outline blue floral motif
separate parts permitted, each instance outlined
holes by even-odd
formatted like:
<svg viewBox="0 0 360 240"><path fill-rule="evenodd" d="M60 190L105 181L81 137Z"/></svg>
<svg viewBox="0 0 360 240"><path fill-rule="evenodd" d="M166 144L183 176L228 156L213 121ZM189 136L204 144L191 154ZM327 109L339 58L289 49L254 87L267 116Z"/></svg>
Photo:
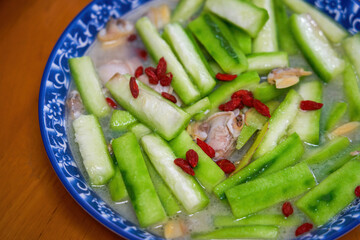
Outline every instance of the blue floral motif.
<svg viewBox="0 0 360 240"><path fill-rule="evenodd" d="M66 129L65 107L66 95L70 85L70 76L68 64L68 58L82 56L95 39L98 31L103 28L110 17L117 18L131 10L151 0L96 0L91 3L80 13L63 33L51 54L44 72L39 95L39 115L41 131L45 147L50 160L61 181L72 195L86 211L110 229L129 239L162 239L136 226L121 216L109 207L91 188L81 174L73 158L69 145ZM355 0L305 0L320 9L333 18L353 34L360 30L360 3ZM335 239L353 228L360 223L360 203L359 199L355 201L336 218L320 228L298 238L302 240L315 239Z"/></svg>

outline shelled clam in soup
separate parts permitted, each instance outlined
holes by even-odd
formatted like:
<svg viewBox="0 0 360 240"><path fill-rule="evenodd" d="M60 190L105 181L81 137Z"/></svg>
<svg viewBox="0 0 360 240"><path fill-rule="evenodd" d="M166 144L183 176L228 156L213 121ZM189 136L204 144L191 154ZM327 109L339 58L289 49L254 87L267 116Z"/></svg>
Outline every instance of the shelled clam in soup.
<svg viewBox="0 0 360 240"><path fill-rule="evenodd" d="M154 1L145 4L119 19L110 18L105 28L99 31L95 42L83 57L68 59L73 82L67 98L67 121L72 153L82 173L95 192L120 215L150 232L165 238L202 239L291 239L311 231L335 218L356 199L360 197L360 33L351 35L331 19L302 0L205 0Z"/></svg>

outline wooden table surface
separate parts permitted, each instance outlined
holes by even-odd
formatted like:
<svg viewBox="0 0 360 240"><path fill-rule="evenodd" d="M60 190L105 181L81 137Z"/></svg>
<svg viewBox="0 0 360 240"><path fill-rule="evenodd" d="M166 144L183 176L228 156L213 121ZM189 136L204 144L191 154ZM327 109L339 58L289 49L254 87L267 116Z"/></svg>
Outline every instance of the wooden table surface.
<svg viewBox="0 0 360 240"><path fill-rule="evenodd" d="M121 239L90 216L77 204L63 186L54 171L47 156L42 141L38 121L38 96L41 78L48 57L54 45L64 29L82 8L88 4L88 0L19 0L15 1L0 1L0 92L0 127L0 187L1 191L0 206L0 211L2 215L0 219L0 239L100 239ZM359 227L340 239L345 240L360 240L360 228Z"/></svg>

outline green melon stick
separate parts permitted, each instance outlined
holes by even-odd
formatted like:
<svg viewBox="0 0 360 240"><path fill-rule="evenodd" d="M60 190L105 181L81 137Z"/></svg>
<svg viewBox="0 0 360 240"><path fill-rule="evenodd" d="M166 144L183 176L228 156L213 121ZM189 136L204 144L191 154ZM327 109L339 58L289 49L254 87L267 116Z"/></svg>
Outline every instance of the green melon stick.
<svg viewBox="0 0 360 240"><path fill-rule="evenodd" d="M300 160L304 152L304 147L298 135L294 133L281 143L275 148L271 151L260 158L254 161L215 187L214 191L215 195L221 199L225 199L225 192L233 187L246 182L252 181L260 176L260 177L265 176L271 173L276 172L285 168L293 165Z"/></svg>
<svg viewBox="0 0 360 240"><path fill-rule="evenodd" d="M209 13L205 13L193 21L189 23L188 27L195 36L213 58L226 73L237 74L246 71L248 66L246 58L235 39L232 33L224 22L214 15Z"/></svg>
<svg viewBox="0 0 360 240"><path fill-rule="evenodd" d="M300 195L316 185L315 178L307 165L303 163L293 166L274 173L234 187L227 190L225 194L231 207L233 215L238 218L240 218L252 214L276 204L290 199Z"/></svg>
<svg viewBox="0 0 360 240"><path fill-rule="evenodd" d="M202 113L210 109L211 106L210 101L208 97L204 97L206 98L201 99L195 103L191 105L184 108L184 111L188 113L189 115L193 116L197 114Z"/></svg>
<svg viewBox="0 0 360 240"><path fill-rule="evenodd" d="M213 223L215 227L231 227L247 225L265 225L280 226L284 226L289 227L298 226L302 224L302 220L300 217L293 215L289 217L286 217L282 214L255 214L244 218L237 219L233 216L214 216L213 219Z"/></svg>
<svg viewBox="0 0 360 240"><path fill-rule="evenodd" d="M243 125L242 129L241 130L240 134L237 139L236 145L236 149L241 149L249 140L256 132L258 130L257 127L256 127L249 125Z"/></svg>
<svg viewBox="0 0 360 240"><path fill-rule="evenodd" d="M299 106L301 99L301 97L295 90L291 89L287 94L284 100L275 111L272 115L269 121L269 129L260 145L254 155L255 159L262 156L276 147L279 141L282 137L286 135L286 130L294 120L297 114Z"/></svg>
<svg viewBox="0 0 360 240"><path fill-rule="evenodd" d="M255 71L259 73L260 74L267 74L272 70L276 68L281 68L288 67L289 65L288 56L286 52L269 52L265 53L254 53L247 56L248 65L248 71Z"/></svg>
<svg viewBox="0 0 360 240"><path fill-rule="evenodd" d="M320 163L326 161L331 157L343 151L350 145L350 140L346 137L338 137L328 142L324 145L317 148L306 157L303 161L304 161L308 164L315 164Z"/></svg>
<svg viewBox="0 0 360 240"><path fill-rule="evenodd" d="M259 83L260 79L259 75L255 72L249 72L241 74L240 74L237 78L230 82L225 82L223 83L216 89L210 94L208 96L211 106L210 110L207 114L200 114L203 116L199 116L198 119L205 117L205 115L209 116L210 115L218 111L218 107L230 99L232 94L237 91L241 89L251 90L257 83Z"/></svg>
<svg viewBox="0 0 360 240"><path fill-rule="evenodd" d="M115 174L111 180L109 181L108 186L109 191L111 198L114 202L118 202L122 200L128 196L128 192L127 192L125 184L121 175L120 168L119 170L118 166L115 166Z"/></svg>
<svg viewBox="0 0 360 240"><path fill-rule="evenodd" d="M170 47L160 35L154 25L150 21L147 17L143 17L138 20L135 25L138 33L142 40L145 46L155 63L157 63L161 57L164 57L167 63L167 71L172 73L173 77L171 85L184 103L187 105L192 103L201 98L201 94L195 85L191 80L187 74L185 70L172 51Z"/></svg>
<svg viewBox="0 0 360 240"><path fill-rule="evenodd" d="M165 139L170 140L179 134L187 125L190 119L190 115L185 112L175 104L164 98L158 93L139 81L137 81L139 89L139 94L137 98L134 98L131 93L129 86L130 75L115 75L112 79L107 82L106 85L112 95L118 103L140 121L165 138Z"/></svg>
<svg viewBox="0 0 360 240"><path fill-rule="evenodd" d="M337 102L337 103L333 105L328 115L325 125L325 131L329 131L333 129L335 129L334 128L344 116L348 108L348 104L344 102Z"/></svg>
<svg viewBox="0 0 360 240"><path fill-rule="evenodd" d="M69 58L69 66L71 74L78 89L82 100L86 109L89 113L93 114L98 117L103 117L109 114L111 110L107 103L103 94L102 89L99 78L96 72L95 68L91 59L88 55L83 57L75 58Z"/></svg>
<svg viewBox="0 0 360 240"><path fill-rule="evenodd" d="M135 136L132 132L128 132L112 141L112 146L116 158L132 204L134 208L137 218L141 227L146 227L158 223L166 221L167 219L166 213L158 197L144 161L140 146Z"/></svg>
<svg viewBox="0 0 360 240"><path fill-rule="evenodd" d="M296 202L296 206L306 214L316 225L320 225L324 224L336 215L353 201L356 197L354 191L356 187L360 185L360 156L355 159L350 161L343 166L328 177L317 186L311 190Z"/></svg>
<svg viewBox="0 0 360 240"><path fill-rule="evenodd" d="M195 13L199 11L204 2L204 0L180 0L176 6L176 7L172 13L171 20L171 22L184 22L190 19Z"/></svg>
<svg viewBox="0 0 360 240"><path fill-rule="evenodd" d="M258 7L251 3L247 1L243 0L207 0L205 7L212 12L217 15L242 29L252 37L256 37L265 24L269 18L269 16L266 10Z"/></svg>
<svg viewBox="0 0 360 240"><path fill-rule="evenodd" d="M106 141L100 124L97 118L93 115L81 115L80 117L73 121L73 126L75 133L75 140L78 144L80 153L82 157L85 168L89 176L91 185L94 186L98 186L106 184L114 175L115 173L113 162L109 153Z"/></svg>
<svg viewBox="0 0 360 240"><path fill-rule="evenodd" d="M307 143L315 145L319 145L320 131L320 123L321 109L317 110L311 111L305 111L299 110L295 119L288 130L290 134L291 133L296 132L300 136L301 140ZM307 81L309 82L302 81L299 88L298 92L304 100L309 100L317 102L322 102L322 83L317 80L313 81Z"/></svg>
<svg viewBox="0 0 360 240"><path fill-rule="evenodd" d="M348 36L348 32L332 19L325 14L320 11L309 4L302 0L282 0L291 10L295 12L300 14L302 13L306 13L310 14L312 18L316 21L319 26L329 40L335 43L338 43Z"/></svg>
<svg viewBox="0 0 360 240"><path fill-rule="evenodd" d="M290 19L290 26L294 35L294 37L298 44L302 52L307 60L314 70L319 76L323 81L328 82L334 78L338 75L343 72L345 65L344 61L338 57L338 55L322 32L310 16L309 14L300 14L302 15L293 14Z"/></svg>
<svg viewBox="0 0 360 240"><path fill-rule="evenodd" d="M246 226L228 227L215 230L211 232L199 233L192 234L191 237L193 239L243 239L241 238L250 239L276 239L279 231L277 226L270 226L254 225L252 226Z"/></svg>
<svg viewBox="0 0 360 240"><path fill-rule="evenodd" d="M181 209L175 197L152 165L149 159L144 151L142 150L143 157L148 170L150 176L160 200L168 216L172 216L176 214L181 211ZM151 130L144 125L140 123L131 126L130 130L134 133L138 141L144 136L151 133Z"/></svg>
<svg viewBox="0 0 360 240"><path fill-rule="evenodd" d="M262 82L254 89L253 93L254 97L262 102L267 102L276 98L288 92L289 90L289 88L281 89L277 89L275 84L270 84L267 82Z"/></svg>
<svg viewBox="0 0 360 240"><path fill-rule="evenodd" d="M359 121L360 119L360 96L359 79L355 74L353 66L347 61L346 62L346 67L344 72L343 73L343 87L344 91L348 104L348 108L349 114L351 121Z"/></svg>
<svg viewBox="0 0 360 240"><path fill-rule="evenodd" d="M261 8L265 9L267 12L269 16L269 18L265 24L253 41L253 52L256 53L271 52L275 52L279 50L278 43L278 34L276 21L275 17L275 13L274 0L252 0L252 3Z"/></svg>
<svg viewBox="0 0 360 240"><path fill-rule="evenodd" d="M136 118L133 115L126 111L122 110L114 110L111 117L110 122L110 129L113 131L123 131L127 130L128 126L137 122L138 122Z"/></svg>
<svg viewBox="0 0 360 240"><path fill-rule="evenodd" d="M170 147L172 148L176 156L180 158L186 159L186 152L191 149L197 152L198 156L198 165L194 168L195 176L200 183L201 183L208 192L211 192L215 186L221 182L226 178L225 173L221 169L202 149L194 142L189 134L184 130L181 134L169 142Z"/></svg>
<svg viewBox="0 0 360 240"><path fill-rule="evenodd" d="M300 51L299 50L290 30L289 25L289 21L285 6L282 1L283 0L276 0L274 1L275 7L275 15L276 23L278 31L278 38L279 46L281 50L286 52L290 55L294 55L298 53Z"/></svg>
<svg viewBox="0 0 360 240"><path fill-rule="evenodd" d="M353 36L348 38L343 41L342 45L344 49L346 54L355 68L357 75L360 76L360 58L359 54L360 50L360 33L358 33Z"/></svg>
<svg viewBox="0 0 360 240"><path fill-rule="evenodd" d="M239 45L244 54L248 54L252 53L252 40L250 36L245 32L236 26L232 24L230 25L230 29L233 34L236 41Z"/></svg>
<svg viewBox="0 0 360 240"><path fill-rule="evenodd" d="M195 84L199 90L202 96L205 96L211 92L215 86L216 82L214 78L214 74L211 69L196 42L190 33L184 29L182 27L179 23L170 23L165 26L164 31L162 36L171 47L173 51L176 55Z"/></svg>
<svg viewBox="0 0 360 240"><path fill-rule="evenodd" d="M224 73L224 72L221 68L214 60L210 60L209 63L210 66L215 74L220 73Z"/></svg>
<svg viewBox="0 0 360 240"><path fill-rule="evenodd" d="M155 168L164 181L178 200L184 207L187 212L191 214L201 210L207 206L209 202L209 199L202 188L192 176L184 172L181 168L174 164L176 157L168 144L161 138L155 134L150 134L141 138L141 143L144 150Z"/></svg>

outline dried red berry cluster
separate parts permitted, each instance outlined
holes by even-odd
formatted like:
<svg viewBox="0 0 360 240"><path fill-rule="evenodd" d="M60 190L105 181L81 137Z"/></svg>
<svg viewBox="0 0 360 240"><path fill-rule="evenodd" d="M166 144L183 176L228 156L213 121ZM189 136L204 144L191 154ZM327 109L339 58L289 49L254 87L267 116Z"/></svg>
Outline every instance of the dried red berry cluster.
<svg viewBox="0 0 360 240"><path fill-rule="evenodd" d="M249 107L253 107L262 115L270 118L271 117L269 109L265 104L260 101L256 99L254 99L252 92L251 92L247 90L240 90L232 94L231 99L231 100L219 106L219 110L224 111L232 111L238 108L241 110L245 106Z"/></svg>
<svg viewBox="0 0 360 240"><path fill-rule="evenodd" d="M163 56L162 58L160 58L159 62L156 68L152 67L149 67L145 69L145 73L148 77L149 79L149 83L152 84L157 85L160 81L160 85L163 86L168 86L171 84L173 76L171 72L168 72L167 74L167 63Z"/></svg>
<svg viewBox="0 0 360 240"><path fill-rule="evenodd" d="M178 158L174 160L174 163L178 166L185 172L190 175L194 176L195 174L194 170L192 169L195 168L197 166L198 162L198 156L197 152L192 149L191 149L186 152L186 160L182 158Z"/></svg>
<svg viewBox="0 0 360 240"><path fill-rule="evenodd" d="M303 224L297 228L295 232L295 236L298 236L303 234L309 231L313 228L313 224L309 223L305 223ZM290 202L285 202L282 206L282 212L285 217L288 217L293 214L294 211L292 206Z"/></svg>
<svg viewBox="0 0 360 240"><path fill-rule="evenodd" d="M300 102L300 109L305 111L309 111L321 109L324 106L322 105L324 104L313 101L309 100L305 100Z"/></svg>

